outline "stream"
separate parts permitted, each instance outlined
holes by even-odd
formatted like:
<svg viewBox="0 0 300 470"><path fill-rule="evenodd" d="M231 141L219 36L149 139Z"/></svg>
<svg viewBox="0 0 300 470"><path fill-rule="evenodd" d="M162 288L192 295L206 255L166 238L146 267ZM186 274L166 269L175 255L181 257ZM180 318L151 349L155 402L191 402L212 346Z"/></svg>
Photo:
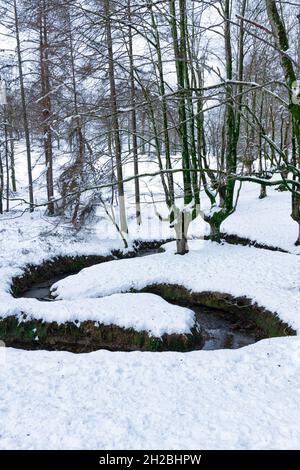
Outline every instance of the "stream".
<svg viewBox="0 0 300 470"><path fill-rule="evenodd" d="M189 308L194 311L198 322L201 326L205 333L205 342L202 350L232 349L237 349L256 342L258 340L255 325L242 322L233 315L227 312L217 309L210 308L193 304L182 303L176 302L176 304ZM29 289L22 293L22 297L29 298L34 298L40 301L56 301L50 298L50 292L51 286L60 280L71 274L65 274L59 276L51 277L48 281L32 284ZM153 249L143 250L137 253L136 256L146 256L161 252L163 250L159 249Z"/></svg>

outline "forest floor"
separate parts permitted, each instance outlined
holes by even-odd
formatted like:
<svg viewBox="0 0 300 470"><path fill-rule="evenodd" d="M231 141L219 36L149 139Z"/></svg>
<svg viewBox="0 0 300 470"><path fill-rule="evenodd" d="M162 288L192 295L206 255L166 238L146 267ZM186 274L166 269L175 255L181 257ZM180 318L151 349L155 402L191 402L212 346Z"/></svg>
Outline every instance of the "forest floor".
<svg viewBox="0 0 300 470"><path fill-rule="evenodd" d="M64 352L29 351L0 347L0 449L39 449L255 449L300 449L300 344L298 336L262 340L250 346L235 350L197 351L187 353L113 352L102 350L86 354L76 354ZM62 300L50 303L48 315L59 315L58 302L84 303L94 298L142 287L153 282L170 282L180 284L194 291L212 290L239 296L243 295L274 312L296 330L300 332L300 248L293 245L297 235L297 227L290 218L290 194L270 190L266 199L258 200L258 186L244 185L236 213L224 223L223 231L288 251L289 253L226 244L218 245L202 240L190 241L191 252L184 257L174 256L174 243L166 244L166 252L142 258L114 261L86 269L80 275L58 282L57 293ZM46 217L42 211L22 214L21 207L0 217L0 315L17 314L29 306L38 314L40 301L32 299L14 299L10 292L12 278L21 274L27 264L39 264L58 255L108 255L112 249L123 249L122 243L100 211L91 225L77 233L57 219ZM167 239L174 236L167 223L159 224L145 187L144 223L141 229L136 228L132 209L130 215L130 239ZM191 225L190 235L197 238L205 235L207 228L201 220ZM156 209L164 211L158 202Z"/></svg>

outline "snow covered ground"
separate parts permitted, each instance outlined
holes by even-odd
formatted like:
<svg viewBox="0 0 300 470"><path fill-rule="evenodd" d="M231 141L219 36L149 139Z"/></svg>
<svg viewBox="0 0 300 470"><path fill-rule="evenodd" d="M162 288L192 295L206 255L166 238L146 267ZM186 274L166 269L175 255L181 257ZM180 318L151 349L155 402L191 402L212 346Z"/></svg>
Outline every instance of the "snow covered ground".
<svg viewBox="0 0 300 470"><path fill-rule="evenodd" d="M162 448L179 449L245 449L300 448L300 342L298 336L265 340L238 350L199 351L190 353L132 353L100 351L77 355L63 352L25 351L0 347L0 448L35 449L39 448L104 449ZM289 254L237 246L217 245L202 241L190 242L191 252L184 257L174 256L171 243L165 253L153 255L147 258L115 261L85 270L79 275L60 282L57 293L65 299L48 305L42 312L56 319L83 315L88 304L108 301L93 298L95 292L100 296L117 293L119 299L126 298L121 292L153 282L177 282L193 290L212 290L247 296L258 303L277 313L295 329L300 329L300 256L300 248L293 245L297 235L297 226L290 218L290 194L269 190L268 199L258 200L258 187L246 184L243 188L236 213L224 223L223 231L289 250ZM11 278L20 274L27 264L38 264L57 255L98 254L107 255L114 249L122 249L122 242L99 212L95 225L77 233L57 219L45 217L42 211L21 215L21 209L0 217L0 310L3 315L29 308L36 315L41 314L38 301L31 299L13 299L10 293ZM141 230L136 228L134 218L130 219L131 239L169 238L174 235L166 223L159 225L145 186L143 192L144 223ZM207 228L203 221L198 220L191 225L191 237L202 237ZM72 304L72 310L58 307ZM157 210L164 211L158 203Z"/></svg>
<svg viewBox="0 0 300 470"><path fill-rule="evenodd" d="M178 353L113 353L105 351L77 355L60 352L29 352L7 349L5 365L0 367L0 410L1 416L0 445L2 449L17 448L21 449L52 448L83 449L246 449L300 449L299 421L300 417L300 344L298 338L286 338L266 340L239 350L202 351L182 354Z"/></svg>
<svg viewBox="0 0 300 470"><path fill-rule="evenodd" d="M28 321L35 319L61 324L67 322L79 322L90 320L99 324L108 325L114 324L122 328L133 328L137 331L147 331L151 336L160 337L165 334L185 334L190 333L195 324L195 315L193 311L183 307L172 305L157 295L145 293L135 294L129 293L125 294L117 294L101 298L63 301L50 303L46 302L43 303L35 299L11 299L6 303L0 303L0 317L16 315L21 321ZM23 320L23 313L26 313L26 319Z"/></svg>
<svg viewBox="0 0 300 470"><path fill-rule="evenodd" d="M245 449L300 448L299 422L300 418L300 344L298 336L266 340L239 350L201 351L190 353L113 353L106 351L77 355L61 352L29 352L7 348L5 358L0 363L0 411L1 417L0 448L36 449L40 448L97 449L130 449L135 448L164 449ZM182 265L185 276L189 273L189 287L204 285L221 289L222 277L213 272L213 263L220 259L219 266L226 275L226 287L237 293L252 294L257 291L257 300L269 302L275 309L279 301L288 303L288 308L279 312L294 321L294 326L300 324L296 314L299 291L298 256L250 248L224 245L219 247L202 242L206 248L191 252L187 257L177 257L169 250L165 253L144 258L111 262L102 265L104 274L96 273L111 290L127 288L135 276L138 263L144 264L145 275L142 280L147 279L164 267L169 265L171 259L184 264L187 259L195 268L205 262L207 277L199 280L199 272ZM120 272L127 276L120 286L120 279L100 277L109 271ZM256 284L260 278L265 280L260 292ZM239 271L234 270L234 262L240 263ZM281 266L276 276L275 261ZM10 305L7 296L4 305ZM22 261L14 258L16 265ZM150 265L150 258L153 262L153 271ZM242 278L237 280L237 271Z"/></svg>
<svg viewBox="0 0 300 470"><path fill-rule="evenodd" d="M244 185L241 197L238 204L236 212L225 221L222 227L222 231L244 237L254 241L274 247L278 247L290 252L300 254L300 247L294 246L298 233L298 225L294 222L290 216L291 212L291 197L289 192L280 192L273 189L267 189L268 196L262 200L258 199L258 195L259 187L250 183Z"/></svg>
<svg viewBox="0 0 300 470"><path fill-rule="evenodd" d="M34 250L34 256L31 256L32 261L38 263L42 255L48 257L61 251L67 253L79 251L83 253L109 253L112 248L125 248L113 225L101 208L97 208L97 214L94 223L85 230L75 234L69 224L62 225L61 220L45 217L43 208L32 215L22 213L26 207L19 202L10 205L17 208L13 217L4 215L0 219L0 243L4 242L7 249L30 250ZM279 192L272 188L267 189L268 198L259 200L259 185L244 182L236 210L222 225L222 231L230 234L234 234L267 245L281 248L287 251L300 254L300 247L294 246L298 233L298 225L290 218L291 208L291 196L289 192ZM140 182L141 192L142 225L138 227L135 222L134 181L125 184L128 221L130 241L135 240L169 239L174 237L174 230L169 227L160 176L142 178ZM40 203L45 201L46 194L43 186L44 180L44 164L39 147L33 147L35 190L35 200ZM16 157L18 190L18 196L27 198L27 183L24 153L24 149L21 144L16 146ZM190 238L199 238L209 233L209 226L199 217L190 224L189 234ZM141 173L153 173L158 171L157 161L150 161L146 155L139 163ZM61 150L57 156L59 164L55 171L66 162L66 157ZM132 164L124 165L124 178L132 175ZM208 200L202 190L202 210L209 208ZM174 179L180 188L181 182L181 176L175 172ZM159 216L166 217L165 221L160 221ZM1 258L0 267L7 257ZM21 256L25 262L25 258L21 252ZM18 245L14 246L17 238ZM151 186L152 196L149 191Z"/></svg>
<svg viewBox="0 0 300 470"><path fill-rule="evenodd" d="M85 269L76 275L70 276L54 284L53 293L59 299L80 299L101 297L120 292L127 292L131 289L139 290L149 285L156 284L171 284L183 286L194 292L202 292L211 291L227 293L237 297L244 295L271 311L277 314L294 328L300 331L300 257L290 254L241 246L223 245L202 240L189 242L190 251L187 255L181 256L175 255L176 248L173 242L164 246L167 252L149 256L145 258L125 259L97 265Z"/></svg>

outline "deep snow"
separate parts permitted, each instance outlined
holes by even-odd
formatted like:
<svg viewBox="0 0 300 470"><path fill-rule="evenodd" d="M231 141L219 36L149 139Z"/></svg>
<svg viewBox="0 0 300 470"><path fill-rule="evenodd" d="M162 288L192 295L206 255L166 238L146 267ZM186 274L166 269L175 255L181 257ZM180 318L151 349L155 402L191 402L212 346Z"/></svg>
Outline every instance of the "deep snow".
<svg viewBox="0 0 300 470"><path fill-rule="evenodd" d="M224 449L300 449L299 421L300 417L300 347L299 338L291 338L265 340L238 350L201 351L189 353L113 353L105 351L77 355L61 352L30 352L8 349L6 364L0 367L0 409L1 417L0 448L37 449L65 448L70 449Z"/></svg>
<svg viewBox="0 0 300 470"><path fill-rule="evenodd" d="M61 352L29 352L7 348L0 362L0 413L1 417L0 448L37 449L131 449L135 448L150 449L246 449L300 449L300 344L298 336L260 341L254 345L237 350L201 351L190 353L113 353L106 351L77 355ZM121 287L113 278L106 278L104 283L112 289L127 287L131 280L135 281L136 263L144 264L147 283L149 278L149 263L153 264L153 276L168 266L171 276L172 258L183 265L182 279L189 277L190 287L199 285L199 271L193 273L184 260L193 266L201 266L204 260L208 276L200 281L212 287L220 287L219 275L215 271L216 259L236 293L247 289L248 294L255 292L270 303L288 302L289 309L282 308L282 315L293 316L297 324L296 314L299 276L296 271L299 257L292 255L236 246L217 246L202 242L206 249L191 252L187 257L174 256L171 251L172 244L168 245L169 250L165 254L139 259L115 261L100 265L105 272L115 272L115 265L126 277ZM280 262L281 268L273 281L274 261ZM1 305L9 306L9 293L5 294ZM234 260L240 264L238 271L233 269ZM222 258L224 263L232 259L231 264L222 267ZM82 299L89 302L100 299ZM258 289L258 280L263 287ZM59 306L60 302L49 304ZM248 271L244 266L254 269Z"/></svg>
<svg viewBox="0 0 300 470"><path fill-rule="evenodd" d="M0 448L36 449L56 448L145 449L204 449L208 448L245 449L300 448L300 344L298 336L259 341L254 345L237 350L200 351L189 353L113 353L105 351L77 355L63 352L25 351L0 347ZM290 194L268 190L269 198L259 201L257 186L244 185L237 210L224 224L226 231L270 245L278 246L295 254L287 254L236 246L217 246L204 242L196 242L195 249L185 257L174 256L171 251L141 259L123 260L101 265L101 269L112 277L103 278L103 288L95 283L99 295L126 290L131 286L155 280L179 281L191 289L227 290L236 295L245 295L274 311L299 330L299 249L293 246L298 227L290 218ZM40 304L32 299L13 299L9 291L12 277L20 274L27 264L37 264L58 255L96 254L108 255L112 249L122 248L122 243L101 217L92 228L77 233L56 219L44 217L41 211L22 215L16 210L10 215L4 214L0 219L0 310L5 315L19 303L24 308ZM167 223L160 226L151 207L141 229L136 229L133 218L130 223L131 239L168 238L172 234ZM73 303L97 302L102 299L80 299L50 303L49 314L58 318L62 313L58 306ZM200 220L192 224L190 236L202 236L207 228ZM119 269L124 275L123 280L116 274ZM74 292L73 278L69 286ZM144 201L152 202L143 194Z"/></svg>

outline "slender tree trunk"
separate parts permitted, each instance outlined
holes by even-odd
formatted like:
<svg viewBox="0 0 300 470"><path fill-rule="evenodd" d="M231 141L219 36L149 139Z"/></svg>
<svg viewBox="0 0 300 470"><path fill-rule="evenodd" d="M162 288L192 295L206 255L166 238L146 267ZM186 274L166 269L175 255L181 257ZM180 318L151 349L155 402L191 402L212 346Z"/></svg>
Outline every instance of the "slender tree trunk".
<svg viewBox="0 0 300 470"><path fill-rule="evenodd" d="M147 90L143 89L144 94L146 99L149 110L150 120L153 130L154 135L153 138L155 145L156 155L158 162L159 169L161 172L160 176L162 185L164 192L166 202L169 208L169 202L170 198L169 193L169 189L166 180L165 175L163 172L164 168L163 163L161 152L161 145L158 132L157 125L157 121L156 117L151 100L148 95Z"/></svg>
<svg viewBox="0 0 300 470"><path fill-rule="evenodd" d="M185 41L184 44L184 55L186 59L184 63L185 87L186 91L186 103L188 124L187 128L188 132L189 148L190 155L191 169L196 170L191 172L191 177L193 190L194 204L194 217L196 217L200 208L200 184L198 172L199 166L199 162L197 156L197 148L195 134L195 123L196 123L194 110L193 93L191 89L191 81L194 77L193 65L193 59L189 39L189 34L187 26L187 18L185 16L180 35L184 34ZM185 10L181 13L186 15L186 5L184 4ZM190 72L191 74L191 80L190 77Z"/></svg>
<svg viewBox="0 0 300 470"><path fill-rule="evenodd" d="M2 158L1 151L0 153L0 214L3 214L3 200L4 182L4 172Z"/></svg>
<svg viewBox="0 0 300 470"><path fill-rule="evenodd" d="M108 68L110 87L110 98L112 118L111 118L115 147L115 156L117 172L118 186L119 209L120 215L120 228L123 234L128 234L128 229L126 215L126 209L125 202L123 178L122 157L121 140L120 136L119 123L117 101L115 77L113 45L111 27L111 17L110 0L104 0L104 12L106 20L106 35L108 59Z"/></svg>
<svg viewBox="0 0 300 470"><path fill-rule="evenodd" d="M186 0L179 0L179 27L177 30L177 17L175 0L169 1L171 19L170 20L172 37L175 59L179 97L178 113L179 121L179 132L181 140L182 163L183 175L184 204L189 206L193 201L193 187L192 182L188 132L187 123L186 82L186 69L187 61L186 38ZM185 254L188 250L186 241L189 218L186 220L187 212L181 211L176 211L174 226L176 233L178 254ZM182 238L181 243L178 239L179 234ZM178 35L179 28L179 37Z"/></svg>
<svg viewBox="0 0 300 470"><path fill-rule="evenodd" d="M84 167L85 155L85 147L83 134L82 129L82 124L80 115L79 110L78 101L77 84L75 66L75 56L74 51L73 36L71 16L70 10L68 8L67 15L67 19L69 31L70 60L73 94L74 109L75 119L75 132L77 143L77 153L75 162L76 172L78 174L80 182L80 186L82 184ZM75 208L72 217L72 221L75 225L80 205L81 196L79 192L75 205Z"/></svg>
<svg viewBox="0 0 300 470"><path fill-rule="evenodd" d="M174 226L176 235L176 251L178 255L183 255L189 252L188 245L188 241L187 237L189 225L192 217L191 213L188 213L175 208L175 218L176 218Z"/></svg>
<svg viewBox="0 0 300 470"><path fill-rule="evenodd" d="M17 191L16 182L15 163L15 158L14 139L12 123L10 120L8 128L9 137L10 155L11 179L12 191L15 192Z"/></svg>
<svg viewBox="0 0 300 470"><path fill-rule="evenodd" d="M236 125L234 108L233 87L230 83L226 87L226 99L227 101L226 108L226 172L233 175L236 171L237 160L236 135ZM232 55L231 32L231 25L230 21L231 15L231 0L225 0L225 6L224 11L226 20L225 23L225 30L224 34L225 42L226 70L226 77L228 81L233 80L233 62ZM226 184L226 192L224 202L228 214L232 209L235 182L229 177Z"/></svg>
<svg viewBox="0 0 300 470"><path fill-rule="evenodd" d="M298 238L295 243L296 246L300 246L300 222L299 220L297 221L298 225L298 230L299 230L298 234Z"/></svg>
<svg viewBox="0 0 300 470"><path fill-rule="evenodd" d="M6 212L9 212L9 206L10 188L10 184L9 163L9 153L8 132L7 111L7 107L8 106L4 105L4 125L5 145L5 154L6 174Z"/></svg>
<svg viewBox="0 0 300 470"><path fill-rule="evenodd" d="M259 141L258 145L259 149L259 171L261 175L263 170L263 166L262 162L263 158L262 153L263 153L262 142L262 133L260 129L259 134ZM261 184L260 187L260 192L259 199L263 199L268 196L267 195L267 191L266 186L265 184ZM260 122L262 122L264 106L264 95L262 95L260 110Z"/></svg>
<svg viewBox="0 0 300 470"><path fill-rule="evenodd" d="M171 0L170 5L171 27L176 67L178 88L180 93L179 98L179 131L181 139L182 164L183 170L188 170L183 172L184 196L184 200L185 204L191 204L193 197L192 192L191 175L190 168L191 170L190 161L188 139L186 107L185 90L185 63L187 59L185 55L186 48L185 45L185 21L186 15L185 6L185 0L180 0L180 39L178 36L177 25L176 17L177 19L175 1Z"/></svg>
<svg viewBox="0 0 300 470"><path fill-rule="evenodd" d="M235 180L230 175L236 173L237 167L237 148L240 131L240 115L242 103L240 98L242 90L242 85L238 85L238 96L236 101L234 98L234 90L231 82L233 78L233 61L232 50L231 27L231 10L232 5L231 0L224 0L224 35L225 55L226 75L227 83L225 87L226 100L225 117L222 140L221 168L227 172L226 179L218 181L219 206L209 214L204 217L205 221L209 223L210 227L210 239L214 241L220 242L221 238L221 225L224 220L234 212L236 203L234 202L235 192ZM243 46L244 30L242 21L240 27L240 36L238 46L238 76L240 83L243 78L243 63L244 57ZM216 206L216 196L209 196L213 206ZM243 0L242 8L243 13L247 0Z"/></svg>
<svg viewBox="0 0 300 470"><path fill-rule="evenodd" d="M29 201L30 207L30 212L34 212L34 205L33 184L32 173L31 152L30 135L28 121L26 101L24 82L23 69L22 59L20 38L19 29L19 21L17 5L17 0L14 0L14 13L15 27L17 48L17 52L19 73L20 89L21 93L22 109L24 129L26 145L27 164L28 180Z"/></svg>
<svg viewBox="0 0 300 470"><path fill-rule="evenodd" d="M142 155L145 155L146 153L146 148L145 144L146 138L146 112L142 110L141 113L141 139L140 146Z"/></svg>
<svg viewBox="0 0 300 470"><path fill-rule="evenodd" d="M131 121L132 141L132 145L134 164L134 175L138 177L139 172L138 155L137 128L136 105L136 92L135 88L134 65L133 48L132 25L131 4L131 0L128 0L128 16L129 28L128 33L129 51L130 73L130 80L131 102ZM135 180L135 195L136 217L136 221L139 226L141 223L141 212L140 193L140 189L139 178L137 177Z"/></svg>
<svg viewBox="0 0 300 470"><path fill-rule="evenodd" d="M158 73L159 93L161 98L162 116L162 121L164 141L164 150L167 171L172 169L170 145L168 114L168 105L166 97L165 84L163 65L160 36L151 1L147 1L148 8L151 14L151 20L155 42L156 56L156 64ZM169 173L167 174L168 188L168 198L167 202L170 212L170 222L172 223L174 219L174 210L175 197L173 175Z"/></svg>
<svg viewBox="0 0 300 470"><path fill-rule="evenodd" d="M286 83L289 89L289 93L290 103L289 108L292 124L292 142L293 152L292 157L293 165L297 168L299 174L300 164L300 105L293 102L292 89L293 85L296 80L296 75L292 61L287 55L281 54L281 61L282 67L285 77ZM268 15L275 39L278 46L279 50L285 52L289 50L289 41L287 32L284 23L279 14L275 0L265 0ZM296 185L294 185L292 196L292 218L300 225L300 198L296 191ZM295 172L293 175L293 179L299 183L300 179ZM299 243L299 237L296 241L297 246Z"/></svg>
<svg viewBox="0 0 300 470"><path fill-rule="evenodd" d="M53 199L54 195L53 172L53 159L52 136L52 132L50 123L51 115L51 100L50 89L49 66L49 50L47 24L47 5L45 4L45 0L41 0L40 11L40 68L41 78L42 98L41 102L42 106L42 118L43 140L45 156L47 192L48 208L48 215L54 215L54 206Z"/></svg>

